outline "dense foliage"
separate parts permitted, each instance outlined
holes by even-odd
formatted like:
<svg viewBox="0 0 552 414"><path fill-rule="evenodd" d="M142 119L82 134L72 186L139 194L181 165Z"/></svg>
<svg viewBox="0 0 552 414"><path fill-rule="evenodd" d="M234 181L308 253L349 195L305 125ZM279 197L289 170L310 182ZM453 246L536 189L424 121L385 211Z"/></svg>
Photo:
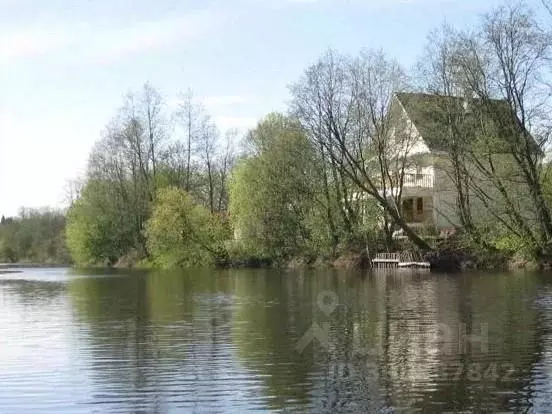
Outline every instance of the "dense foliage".
<svg viewBox="0 0 552 414"><path fill-rule="evenodd" d="M81 196L72 206L68 213L67 219L68 223L66 231L67 241L72 256L79 265L104 264L113 265L123 256L139 246L140 233L136 231L136 225L134 217L128 213L130 209L111 183L99 180L90 180L83 189Z"/></svg>
<svg viewBox="0 0 552 414"><path fill-rule="evenodd" d="M65 217L62 212L50 210L44 210L22 209L18 217L10 218L3 217L0 221L0 262L12 263L17 262L59 264L66 264L70 262L70 257L66 247L65 238Z"/></svg>
<svg viewBox="0 0 552 414"><path fill-rule="evenodd" d="M226 263L226 254L223 242L230 237L230 231L223 217L212 213L205 207L197 204L187 192L173 187L164 189L159 192L151 218L148 222L146 231L148 247L155 264L165 268L201 266Z"/></svg>
<svg viewBox="0 0 552 414"><path fill-rule="evenodd" d="M279 114L271 114L250 133L248 141L252 151L251 155L240 162L233 172L230 190L231 201L230 212L238 241L250 253L274 258L285 257L305 250L313 237L311 233L313 216L316 212L315 199L319 190L318 174L315 163L314 152L299 124Z"/></svg>

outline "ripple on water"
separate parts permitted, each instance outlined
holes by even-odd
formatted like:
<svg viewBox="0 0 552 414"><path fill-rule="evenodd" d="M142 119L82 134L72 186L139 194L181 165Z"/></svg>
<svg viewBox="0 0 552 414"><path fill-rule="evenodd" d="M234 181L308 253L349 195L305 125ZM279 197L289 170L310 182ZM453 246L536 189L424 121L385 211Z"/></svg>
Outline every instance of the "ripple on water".
<svg viewBox="0 0 552 414"><path fill-rule="evenodd" d="M269 272L247 272L187 274L74 274L63 269L23 269L21 274L0 278L0 413L40 412L344 412L552 412L552 286L540 277L513 278L508 275L422 276L357 277L323 272L284 276ZM319 309L318 297L325 292L335 292L340 304L332 313ZM303 335L316 326L312 343L299 352L297 346ZM487 326L486 346L481 346L482 326ZM478 341L466 340L466 334L480 337Z"/></svg>

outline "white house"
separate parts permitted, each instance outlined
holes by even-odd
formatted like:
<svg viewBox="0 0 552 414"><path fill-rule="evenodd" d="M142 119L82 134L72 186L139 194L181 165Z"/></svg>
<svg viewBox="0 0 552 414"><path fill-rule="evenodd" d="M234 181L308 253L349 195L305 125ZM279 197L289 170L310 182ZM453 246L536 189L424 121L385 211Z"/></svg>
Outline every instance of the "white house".
<svg viewBox="0 0 552 414"><path fill-rule="evenodd" d="M465 99L418 93L399 93L394 96L390 109L390 116L396 126L391 129L392 141L399 142L409 161L404 171L404 178L402 187L401 208L403 215L410 226L432 228L442 232L460 226L460 221L457 209L457 194L456 187L450 173L450 158L447 150L448 146L451 110L461 111L462 128L472 127L464 136L476 135L481 133L470 115L473 105L481 105L480 102ZM491 101L494 110L498 109L507 119L508 127L519 128L516 117L510 110L505 101ZM475 221L486 220L489 216L474 196L472 202ZM512 162L498 162L504 168L504 173L512 174ZM498 144L497 155L507 157L504 152L502 153ZM398 188L387 188L386 192L390 195Z"/></svg>

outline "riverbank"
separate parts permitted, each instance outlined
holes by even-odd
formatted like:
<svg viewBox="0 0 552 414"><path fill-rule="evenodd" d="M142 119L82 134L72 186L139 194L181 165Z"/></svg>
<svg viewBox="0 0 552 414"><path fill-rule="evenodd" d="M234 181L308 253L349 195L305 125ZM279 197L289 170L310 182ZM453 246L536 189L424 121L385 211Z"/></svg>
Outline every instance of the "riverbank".
<svg viewBox="0 0 552 414"><path fill-rule="evenodd" d="M505 252L497 249L488 250L451 242L439 246L436 250L428 252L421 252L410 249L408 245L394 251L405 255L409 254L419 257L421 261L429 263L430 270L436 272L459 272L473 270L495 271L538 270L552 270L552 259L530 259L521 257L518 253ZM345 250L333 256L296 256L286 259L273 260L269 258L232 258L222 267L237 268L278 268L291 270L321 268L330 268L352 270L364 270L372 268L372 261L377 253L369 253L369 249L359 247Z"/></svg>
<svg viewBox="0 0 552 414"><path fill-rule="evenodd" d="M61 264L39 263L0 263L0 271L7 269L12 269L35 268L64 268L73 266L70 264Z"/></svg>
<svg viewBox="0 0 552 414"><path fill-rule="evenodd" d="M460 272L470 270L501 271L516 270L552 270L552 260L530 260L517 255L497 250L492 251L475 248L464 241L454 240L448 240L429 252L423 252L417 251L407 244L398 245L394 252L413 255L428 263L431 271L440 272ZM357 245L345 248L333 255L327 254L306 254L283 258L257 257L230 250L225 258L210 265L215 268L250 269L268 268L289 270L312 269L324 269L365 270L372 268L372 261L378 253L383 253L387 251L371 249ZM102 263L90 264L86 267L92 268L135 269L158 269L162 267L149 260L133 254L125 256L115 263ZM70 263L33 263L19 262L17 263L0 263L0 272L7 270L31 268L57 268L72 267Z"/></svg>

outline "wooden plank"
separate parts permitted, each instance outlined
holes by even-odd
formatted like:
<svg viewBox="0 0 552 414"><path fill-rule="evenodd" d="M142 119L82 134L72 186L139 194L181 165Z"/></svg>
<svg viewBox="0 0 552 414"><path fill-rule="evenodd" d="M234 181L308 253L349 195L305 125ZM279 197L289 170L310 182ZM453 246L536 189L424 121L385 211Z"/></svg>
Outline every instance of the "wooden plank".
<svg viewBox="0 0 552 414"><path fill-rule="evenodd" d="M421 259L420 255L414 252L410 252L398 253L378 253L372 261L373 267L389 267L412 268L430 268L430 263L419 260Z"/></svg>
<svg viewBox="0 0 552 414"><path fill-rule="evenodd" d="M400 267L417 267L430 268L430 263L428 262L401 262L397 265Z"/></svg>

